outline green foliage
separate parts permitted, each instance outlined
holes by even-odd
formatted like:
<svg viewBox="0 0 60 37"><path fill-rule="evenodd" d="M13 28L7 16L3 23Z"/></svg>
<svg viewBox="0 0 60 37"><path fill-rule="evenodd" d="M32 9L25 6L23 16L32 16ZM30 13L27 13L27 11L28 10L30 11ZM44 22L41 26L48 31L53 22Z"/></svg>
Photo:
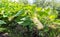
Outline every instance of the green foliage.
<svg viewBox="0 0 60 37"><path fill-rule="evenodd" d="M0 20L0 26L2 24L6 24L4 21Z"/></svg>
<svg viewBox="0 0 60 37"><path fill-rule="evenodd" d="M5 1L3 0L2 2L0 2L1 4L0 4L0 33L1 31L4 32L4 30L7 30L8 32L11 32L11 35L14 32L14 29L17 25L22 25L23 26L23 30L22 31L24 31L25 27L29 26L29 31L33 31L33 29L36 24L34 24L34 22L35 20L32 20L32 18L34 18L35 17L38 18L39 21L41 21L42 24L43 24L44 28L42 29L42 31L39 31L41 33L39 35L43 37L46 36L45 33L48 34L48 37L55 37L55 35L59 34L60 31L59 30L60 28L57 30L57 27L56 30L52 30L56 28L53 26L52 25L55 25L55 23L54 22L56 22L56 24L58 25L58 23L60 23L60 21L59 21L60 19L59 20L56 20L58 14L57 14L57 11L50 8L42 8L42 7L38 7L36 5L33 5L32 6L28 4L24 5L24 3L21 4L16 2L10 2L10 1L7 1L7 0ZM15 31L17 31L17 33L20 33L15 29ZM55 34L55 31L57 34ZM52 29L51 31L50 28ZM58 31L56 32L56 30ZM19 36L18 34L17 36ZM55 11L53 12L53 11ZM48 32L50 32L48 33ZM50 25L51 25L51 26ZM28 29L27 30L28 30ZM12 32L11 31L12 31Z"/></svg>

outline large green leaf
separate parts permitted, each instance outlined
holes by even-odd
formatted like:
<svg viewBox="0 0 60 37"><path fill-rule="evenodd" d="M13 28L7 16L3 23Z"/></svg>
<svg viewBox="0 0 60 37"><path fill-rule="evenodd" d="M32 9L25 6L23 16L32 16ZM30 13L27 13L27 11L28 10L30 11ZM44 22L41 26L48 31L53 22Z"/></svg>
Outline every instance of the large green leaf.
<svg viewBox="0 0 60 37"><path fill-rule="evenodd" d="M23 12L23 9L19 10L21 11L18 11L14 17L20 16Z"/></svg>
<svg viewBox="0 0 60 37"><path fill-rule="evenodd" d="M5 24L7 23L2 20L0 20L0 26L1 24Z"/></svg>

